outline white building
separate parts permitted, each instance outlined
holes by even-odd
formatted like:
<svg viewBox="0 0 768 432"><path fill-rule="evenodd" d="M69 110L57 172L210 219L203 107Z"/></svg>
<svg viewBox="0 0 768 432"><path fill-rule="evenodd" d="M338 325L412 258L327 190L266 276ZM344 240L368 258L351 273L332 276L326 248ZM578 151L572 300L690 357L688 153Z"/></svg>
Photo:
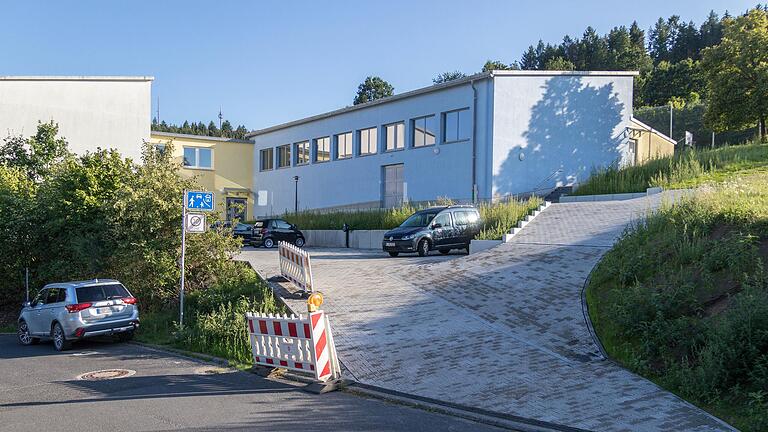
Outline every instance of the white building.
<svg viewBox="0 0 768 432"><path fill-rule="evenodd" d="M56 122L59 126L59 135L67 139L71 151L80 154L100 148L115 148L125 156L140 159L142 142L150 139L151 113L151 84L154 77L103 76L0 76L0 141L10 135L32 136L36 133L38 122Z"/></svg>
<svg viewBox="0 0 768 432"><path fill-rule="evenodd" d="M293 210L296 198L300 209L347 207L365 208L396 205L403 201L433 201L443 196L462 201L497 199L506 195L545 193L558 186L571 185L584 180L594 168L626 161L630 147L628 132L632 110L634 72L493 71L298 120L252 132L249 136L255 141L253 186L256 194L255 215L271 215Z"/></svg>

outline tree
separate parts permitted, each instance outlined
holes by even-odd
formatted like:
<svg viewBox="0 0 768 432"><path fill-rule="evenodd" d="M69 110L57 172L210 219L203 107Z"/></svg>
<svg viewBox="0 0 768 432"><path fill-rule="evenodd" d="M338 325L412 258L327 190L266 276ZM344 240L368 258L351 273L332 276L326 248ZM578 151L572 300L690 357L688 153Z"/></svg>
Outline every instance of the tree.
<svg viewBox="0 0 768 432"><path fill-rule="evenodd" d="M732 19L725 19L721 44L703 50L703 69L705 74L709 96L708 108L706 112L706 122L718 131L731 128L743 128L758 124L758 134L761 139L766 136L766 117L768 117L768 48L768 11L758 7L751 10L745 15Z"/></svg>
<svg viewBox="0 0 768 432"><path fill-rule="evenodd" d="M222 124L221 132L222 136L231 138L233 134L233 129L231 123L227 120L225 120Z"/></svg>
<svg viewBox="0 0 768 432"><path fill-rule="evenodd" d="M0 164L18 168L25 172L30 180L37 181L48 174L54 166L70 156L65 138L56 137L59 129L57 124L52 121L48 123L39 122L36 134L32 137L12 136L5 139L0 151Z"/></svg>
<svg viewBox="0 0 768 432"><path fill-rule="evenodd" d="M463 78L467 76L467 75L457 70L455 71L451 71L440 74L437 77L433 78L433 83L436 84L444 83L450 81Z"/></svg>
<svg viewBox="0 0 768 432"><path fill-rule="evenodd" d="M519 64L516 61L510 64L506 64L501 61L497 60L487 60L483 66L482 72L489 72L495 70L519 70L520 68Z"/></svg>
<svg viewBox="0 0 768 432"><path fill-rule="evenodd" d="M669 59L669 47L671 44L671 30L667 21L660 17L655 24L649 31L649 46L648 48L655 63Z"/></svg>
<svg viewBox="0 0 768 432"><path fill-rule="evenodd" d="M394 94L394 87L386 81L377 76L369 76L358 87L357 93L352 104L356 105L391 96Z"/></svg>
<svg viewBox="0 0 768 432"><path fill-rule="evenodd" d="M559 56L546 61L547 62L544 68L545 70L564 71L573 71L575 68L574 64L571 61Z"/></svg>
<svg viewBox="0 0 768 432"><path fill-rule="evenodd" d="M699 95L704 92L706 84L701 73L701 67L700 62L689 59L675 63L671 63L667 61L661 61L649 75L645 84L644 92L645 102L651 105L666 105L673 98L677 98L685 100L690 100L693 92Z"/></svg>
<svg viewBox="0 0 768 432"><path fill-rule="evenodd" d="M209 136L221 136L220 132L218 128L213 121L210 121L207 128L208 133L206 134Z"/></svg>
<svg viewBox="0 0 768 432"><path fill-rule="evenodd" d="M534 70L538 69L539 65L539 60L537 52L532 44L523 54L520 61L520 68L523 70Z"/></svg>

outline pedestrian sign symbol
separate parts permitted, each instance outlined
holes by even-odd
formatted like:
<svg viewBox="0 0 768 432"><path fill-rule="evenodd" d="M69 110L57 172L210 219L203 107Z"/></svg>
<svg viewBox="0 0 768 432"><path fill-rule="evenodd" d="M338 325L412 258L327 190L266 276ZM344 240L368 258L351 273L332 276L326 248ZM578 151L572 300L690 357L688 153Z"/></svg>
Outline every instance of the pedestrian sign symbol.
<svg viewBox="0 0 768 432"><path fill-rule="evenodd" d="M186 208L191 210L212 211L214 210L214 192L194 191L187 191L185 201Z"/></svg>

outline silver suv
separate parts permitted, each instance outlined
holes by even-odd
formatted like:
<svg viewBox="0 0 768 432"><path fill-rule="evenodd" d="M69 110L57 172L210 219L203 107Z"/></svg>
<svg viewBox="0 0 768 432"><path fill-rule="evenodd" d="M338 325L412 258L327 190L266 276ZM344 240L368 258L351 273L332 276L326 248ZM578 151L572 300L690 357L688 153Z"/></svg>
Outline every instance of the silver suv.
<svg viewBox="0 0 768 432"><path fill-rule="evenodd" d="M18 337L21 344L26 345L37 344L42 337L52 339L56 350L60 351L68 349L73 341L101 335L117 335L121 341L130 340L139 324L137 301L119 281L110 279L47 284L32 302L24 303L18 321Z"/></svg>

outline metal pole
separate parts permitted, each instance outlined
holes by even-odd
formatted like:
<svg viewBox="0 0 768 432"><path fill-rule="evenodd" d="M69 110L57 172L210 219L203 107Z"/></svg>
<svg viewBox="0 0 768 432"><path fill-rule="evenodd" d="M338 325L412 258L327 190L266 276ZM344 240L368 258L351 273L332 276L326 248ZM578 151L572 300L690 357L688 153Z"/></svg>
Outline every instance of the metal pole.
<svg viewBox="0 0 768 432"><path fill-rule="evenodd" d="M294 213L297 214L298 212L298 186L299 176L294 176L295 186L295 208Z"/></svg>
<svg viewBox="0 0 768 432"><path fill-rule="evenodd" d="M672 103L670 103L669 108L670 108L669 113L669 137L673 139L674 139L672 135L673 133L673 107Z"/></svg>
<svg viewBox="0 0 768 432"><path fill-rule="evenodd" d="M182 200L182 243L181 247L180 270L181 277L180 278L180 300L179 323L180 327L183 327L184 311L184 294L185 272L185 259L186 241L185 237L186 231L186 195L187 191L184 189Z"/></svg>
<svg viewBox="0 0 768 432"><path fill-rule="evenodd" d="M26 298L26 302L29 302L29 270L27 266L25 269L25 280Z"/></svg>
<svg viewBox="0 0 768 432"><path fill-rule="evenodd" d="M715 133L713 130L712 134L711 143L711 148L714 149L715 147Z"/></svg>

